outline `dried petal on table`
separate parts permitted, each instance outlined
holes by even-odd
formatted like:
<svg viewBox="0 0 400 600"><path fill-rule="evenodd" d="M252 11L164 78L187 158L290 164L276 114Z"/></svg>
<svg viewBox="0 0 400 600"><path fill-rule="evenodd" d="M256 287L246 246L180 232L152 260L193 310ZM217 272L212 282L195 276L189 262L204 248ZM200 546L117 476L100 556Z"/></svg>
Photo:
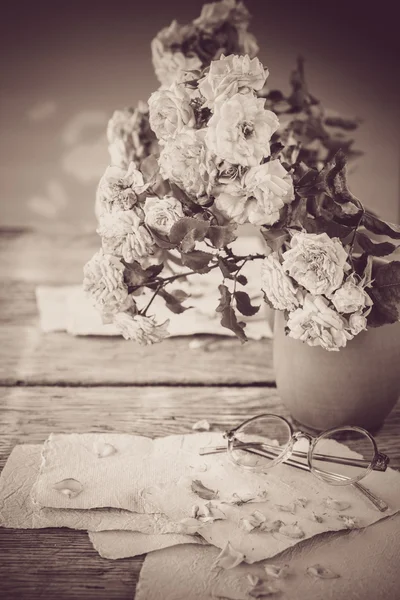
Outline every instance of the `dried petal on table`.
<svg viewBox="0 0 400 600"><path fill-rule="evenodd" d="M210 501L203 505L208 512L208 514L204 516L212 517L213 521L218 520L223 520L227 519L227 515L223 512L219 506L217 506Z"/></svg>
<svg viewBox="0 0 400 600"><path fill-rule="evenodd" d="M357 521L358 520L354 517L346 515L338 515L338 519L340 519L346 526L346 528L351 529L353 529L357 527L358 526Z"/></svg>
<svg viewBox="0 0 400 600"><path fill-rule="evenodd" d="M239 526L245 531L250 532L261 527L263 523L266 523L266 518L260 511L256 510L249 517L245 518L241 518L239 522Z"/></svg>
<svg viewBox="0 0 400 600"><path fill-rule="evenodd" d="M305 533L304 532L296 523L293 524L290 524L281 526L279 530L279 533L283 535L292 539L301 539L305 537Z"/></svg>
<svg viewBox="0 0 400 600"><path fill-rule="evenodd" d="M196 534L201 527L201 523L195 518L194 518L188 517L190 518L185 518L180 521L179 520L178 526L179 524L179 533L184 534L192 535Z"/></svg>
<svg viewBox="0 0 400 600"><path fill-rule="evenodd" d="M322 516L317 514L314 512L312 512L312 520L316 522L321 523L323 522L323 518Z"/></svg>
<svg viewBox="0 0 400 600"><path fill-rule="evenodd" d="M243 506L241 505L246 504L256 499L256 497L253 493L250 492L248 493L241 494L233 493L231 497L223 502L234 505L239 506Z"/></svg>
<svg viewBox="0 0 400 600"><path fill-rule="evenodd" d="M256 598L263 598L280 593L281 591L280 589L272 585L266 581L260 580L262 579L257 578L258 580L253 586L249 592L249 596Z"/></svg>
<svg viewBox="0 0 400 600"><path fill-rule="evenodd" d="M267 564L264 568L267 575L269 577L276 579L283 579L287 577L289 572L289 568L290 568L288 564L283 565L279 565Z"/></svg>
<svg viewBox="0 0 400 600"><path fill-rule="evenodd" d="M76 497L83 491L83 487L81 483L75 479L69 478L70 479L65 479L57 483L53 487L53 489L68 497L70 500Z"/></svg>
<svg viewBox="0 0 400 600"><path fill-rule="evenodd" d="M286 505L275 505L275 507L279 510L283 512L287 512L293 514L295 514L296 510L296 505L294 502Z"/></svg>
<svg viewBox="0 0 400 600"><path fill-rule="evenodd" d="M210 500L217 499L219 496L218 492L212 490L208 488L199 480L193 480L191 486L191 490L197 495L201 498L205 500Z"/></svg>
<svg viewBox="0 0 400 600"><path fill-rule="evenodd" d="M110 456L116 453L117 449L111 444L102 442L99 442L94 444L94 451L98 458L105 458Z"/></svg>
<svg viewBox="0 0 400 600"><path fill-rule="evenodd" d="M267 522L262 523L260 526L260 530L264 532L270 533L274 533L280 531L280 528L285 525L284 524L281 520L276 520L271 523Z"/></svg>
<svg viewBox="0 0 400 600"><path fill-rule="evenodd" d="M257 576L252 574L247 574L247 578L249 582L252 586L255 586L260 580L261 579Z"/></svg>
<svg viewBox="0 0 400 600"><path fill-rule="evenodd" d="M209 431L211 427L209 422L205 419L201 420L200 420L194 424L193 423L192 430L199 431Z"/></svg>
<svg viewBox="0 0 400 600"><path fill-rule="evenodd" d="M308 498L302 497L300 497L296 499L295 503L303 508L305 508L307 505L309 501Z"/></svg>
<svg viewBox="0 0 400 600"><path fill-rule="evenodd" d="M225 546L217 557L212 567L213 568L231 569L237 566L242 563L245 557L242 553L233 548L229 541Z"/></svg>
<svg viewBox="0 0 400 600"><path fill-rule="evenodd" d="M345 501L336 500L329 497L325 499L324 503L327 508L330 508L338 511L342 511L347 509L351 506L349 502Z"/></svg>
<svg viewBox="0 0 400 600"><path fill-rule="evenodd" d="M306 573L315 578L326 579L333 579L338 578L341 576L330 569L318 564L315 565L311 566L306 569Z"/></svg>

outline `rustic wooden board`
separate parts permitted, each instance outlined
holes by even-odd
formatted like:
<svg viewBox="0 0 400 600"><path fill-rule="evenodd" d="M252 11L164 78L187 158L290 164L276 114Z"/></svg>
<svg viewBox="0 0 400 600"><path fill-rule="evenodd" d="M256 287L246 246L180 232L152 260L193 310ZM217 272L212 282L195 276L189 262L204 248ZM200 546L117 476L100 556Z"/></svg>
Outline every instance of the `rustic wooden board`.
<svg viewBox="0 0 400 600"><path fill-rule="evenodd" d="M216 429L224 429L239 423L246 418L265 412L270 412L288 417L289 413L282 404L275 390L268 388L206 387L91 387L87 388L55 387L10 387L0 388L0 460L4 462L14 445L20 443L42 443L51 432L120 432L155 437L190 432L193 423L205 417ZM400 468L400 439L398 435L400 423L400 402L376 436L379 448L391 457L391 467Z"/></svg>
<svg viewBox="0 0 400 600"><path fill-rule="evenodd" d="M288 416L274 389L211 387L159 387L109 388L12 387L0 389L0 465L4 464L15 443L41 443L52 432L86 432L113 431L144 435L151 437L191 431L192 424L200 418L207 418L214 427L223 428L236 424L245 418L266 411ZM114 561L103 559L93 550L85 532L49 529L38 531L17 531L0 529L0 578L3 597L12 600L38 600L44 598L106 600L132 600L144 557ZM400 468L400 441L397 435L400 423L400 405L398 405L385 426L376 436L380 449L390 455L392 466Z"/></svg>

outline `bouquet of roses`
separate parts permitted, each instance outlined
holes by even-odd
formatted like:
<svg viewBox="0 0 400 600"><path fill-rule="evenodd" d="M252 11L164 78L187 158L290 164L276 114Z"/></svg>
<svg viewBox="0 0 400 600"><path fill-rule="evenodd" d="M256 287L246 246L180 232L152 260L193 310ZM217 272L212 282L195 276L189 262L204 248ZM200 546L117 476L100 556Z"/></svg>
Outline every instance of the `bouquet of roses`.
<svg viewBox="0 0 400 600"><path fill-rule="evenodd" d="M258 54L257 40L248 30L251 16L241 0L222 0L204 5L200 16L188 24L180 25L175 21L158 33L151 43L152 57L155 73L162 87L168 87L175 82L182 72L192 72L199 76L201 72L222 55L249 55L252 59ZM291 76L290 83L291 89L289 95L266 86L256 90L258 96L266 99L265 106L280 116L280 128L275 134L275 140L281 140L286 149L285 160L290 163L298 157L309 166L321 168L330 161L339 149L345 150L347 157L356 157L360 152L353 149L353 139L348 135L358 127L359 119L343 118L335 114L329 114L318 100L309 92L305 77L303 60L299 58L298 63ZM108 125L107 134L111 164L125 168L133 161L138 167L143 159L158 152L157 139L149 123L149 110L147 104L141 101L137 107L115 111Z"/></svg>
<svg viewBox="0 0 400 600"><path fill-rule="evenodd" d="M369 325L392 323L399 319L400 289L400 261L374 263L373 258L392 255L400 238L400 227L382 221L367 211L349 190L346 182L344 154L339 151L325 167L319 170L306 165L300 159L300 153L287 148L276 134L280 130L278 117L258 94L264 88L268 73L259 60L248 56L223 55L200 73L181 71L179 79L153 93L149 101L149 119L160 148L159 155L145 159L139 169L132 161L127 168L112 166L108 168L98 187L99 227L103 247L85 267L84 286L107 322L113 322L125 337L145 344L160 341L167 336L167 323L157 323L156 315L149 314L154 298L159 294L174 313L188 310L186 293L178 288L168 292L169 285L197 273L205 274L217 268L221 273L220 300L216 310L221 316L221 325L233 331L242 341L246 340L245 325L238 315L250 316L259 311L246 292L245 264L252 260L261 261L260 285L267 301L273 308L285 311L289 336L336 351ZM248 222L260 229L266 242L266 254L236 255L230 246L238 234L237 226ZM375 236L384 236L384 240L376 241Z"/></svg>

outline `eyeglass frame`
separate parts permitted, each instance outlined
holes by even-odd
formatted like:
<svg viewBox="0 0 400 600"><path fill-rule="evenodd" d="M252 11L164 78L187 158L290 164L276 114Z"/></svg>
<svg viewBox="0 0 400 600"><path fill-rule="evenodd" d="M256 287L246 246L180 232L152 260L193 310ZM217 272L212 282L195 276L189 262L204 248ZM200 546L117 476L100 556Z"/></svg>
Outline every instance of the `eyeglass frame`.
<svg viewBox="0 0 400 600"><path fill-rule="evenodd" d="M374 437L366 430L360 427L351 425L332 428L324 431L316 437L302 431L294 431L292 424L284 417L270 413L264 413L245 420L236 427L225 432L223 436L227 441L227 446L201 448L199 452L201 455L227 451L231 460L241 468L256 471L254 467L242 464L235 460L233 452L234 448L235 433L252 422L262 418L274 417L284 422L288 429L291 436L279 455L268 464L268 469L282 463L297 467L308 471L321 480L331 485L352 485L362 492L382 513L388 509L388 505L359 483L359 481L368 475L373 470L382 472L386 471L390 459L387 455L379 451ZM351 480L344 478L342 482L334 483L319 474L312 466L312 456L316 445L323 438L336 432L345 430L358 432L366 436L370 440L375 454L363 474ZM307 465L292 460L293 448L295 443L303 438L308 440L308 451L301 454L307 454ZM351 466L352 461L343 457L336 457L345 461ZM268 458L271 458L259 452L252 452Z"/></svg>

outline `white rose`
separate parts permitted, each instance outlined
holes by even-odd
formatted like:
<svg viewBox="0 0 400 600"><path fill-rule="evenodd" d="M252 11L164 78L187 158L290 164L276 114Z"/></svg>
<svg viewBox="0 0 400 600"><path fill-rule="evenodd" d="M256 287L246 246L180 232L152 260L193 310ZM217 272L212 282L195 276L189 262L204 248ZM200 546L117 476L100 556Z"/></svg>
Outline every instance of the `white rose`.
<svg viewBox="0 0 400 600"><path fill-rule="evenodd" d="M165 198L151 197L147 198L144 205L145 220L145 224L151 229L162 235L168 235L173 225L184 216L181 203L173 197L166 196Z"/></svg>
<svg viewBox="0 0 400 600"><path fill-rule="evenodd" d="M350 315L349 320L349 325L350 333L354 336L367 329L367 318L362 314L357 312Z"/></svg>
<svg viewBox="0 0 400 600"><path fill-rule="evenodd" d="M250 59L249 55L243 56L231 55L227 57L222 56L220 60L211 62L210 68L207 74L199 83L199 90L207 101L206 105L212 108L216 102L225 101L237 93L244 88L246 89L261 90L268 76L268 72L257 58Z"/></svg>
<svg viewBox="0 0 400 600"><path fill-rule="evenodd" d="M142 345L148 345L160 342L164 339L169 336L167 329L169 322L168 320L161 324L157 324L153 317L148 317L137 314L133 315L129 312L119 312L113 317L113 322L125 339L135 341Z"/></svg>
<svg viewBox="0 0 400 600"><path fill-rule="evenodd" d="M220 158L235 164L246 166L258 166L264 157L268 157L270 153L270 139L274 132L278 129L279 123L277 116L272 112L264 108L265 99L258 99L252 92L245 94L237 93L228 100L220 104L208 123L206 141L208 148Z"/></svg>
<svg viewBox="0 0 400 600"><path fill-rule="evenodd" d="M200 69L202 65L201 60L196 56L187 57L181 52L173 52L165 48L163 43L158 37L153 40L151 44L152 60L156 76L162 85L166 86L170 86L176 81L182 71L191 71Z"/></svg>
<svg viewBox="0 0 400 600"><path fill-rule="evenodd" d="M145 184L142 173L137 168L135 163L131 162L127 168L115 166L108 166L99 183L96 198L96 203L98 218L104 212L110 212L115 209L120 210L130 210L136 203L138 195L142 194L149 186L149 184Z"/></svg>
<svg viewBox="0 0 400 600"><path fill-rule="evenodd" d="M236 0L222 0L220 1L211 3L207 3L203 5L200 17L194 20L194 24L200 29L209 33L213 33L215 29L221 26L226 22L229 22L239 28L245 28L249 25L250 15L243 2L236 2Z"/></svg>
<svg viewBox="0 0 400 600"><path fill-rule="evenodd" d="M249 169L241 178L222 184L217 188L222 192L216 197L215 204L219 211L230 220L240 224L249 222L256 226L271 225L279 219L281 207L292 201L294 197L293 184L290 174L285 170L279 160L274 160Z"/></svg>
<svg viewBox="0 0 400 600"><path fill-rule="evenodd" d="M292 338L301 340L311 346L320 346L325 349L331 351L337 351L341 348L346 346L348 340L354 338L345 328L346 322L342 317L328 306L328 301L321 296L314 296L307 294L302 307L290 312L289 317L287 322L288 334Z"/></svg>
<svg viewBox="0 0 400 600"><path fill-rule="evenodd" d="M155 136L150 127L149 120L149 112L147 104L140 101L136 109L129 108L115 111L108 123L107 131L108 147L112 164L126 168L131 161L138 163L145 157L156 151L157 146Z"/></svg>
<svg viewBox="0 0 400 600"><path fill-rule="evenodd" d="M158 90L151 95L149 100L150 118L150 124L157 137L162 140L167 140L181 131L185 126L192 127L195 123L195 117L194 112L190 103L191 98L184 85L173 84L170 88Z"/></svg>
<svg viewBox="0 0 400 600"><path fill-rule="evenodd" d="M341 286L346 268L347 254L339 239L335 238L331 239L326 233L318 234L296 233L292 238L290 243L291 249L283 253L283 268L292 278L314 295L323 294L330 297L336 289Z"/></svg>
<svg viewBox="0 0 400 600"><path fill-rule="evenodd" d="M124 265L115 257L105 253L100 249L84 267L84 276L83 285L84 291L89 294L96 308L101 311L105 318L112 313L126 310L133 305L133 299L128 293L128 288L124 281Z"/></svg>
<svg viewBox="0 0 400 600"><path fill-rule="evenodd" d="M364 289L361 284L354 283L354 279L350 278L338 289L337 289L331 298L331 300L337 311L341 313L354 313L362 310L367 306L369 306L373 303L371 299Z"/></svg>
<svg viewBox="0 0 400 600"><path fill-rule="evenodd" d="M173 139L168 141L162 149L159 159L160 172L162 176L181 188L192 198L200 202L202 197L205 198L210 191L214 183L217 172L214 158L207 149L204 142L204 130L185 129Z"/></svg>
<svg viewBox="0 0 400 600"><path fill-rule="evenodd" d="M286 275L279 260L277 253L273 253L263 260L261 270L262 288L267 298L274 308L280 310L286 310L293 311L300 305L301 295L300 289L296 289L293 281Z"/></svg>
<svg viewBox="0 0 400 600"><path fill-rule="evenodd" d="M121 257L127 262L137 261L144 267L157 261L158 256L156 250L155 241L143 223L144 217L141 209L135 210L133 209L129 211L118 211L103 215L100 220L97 232L102 238L103 251Z"/></svg>

